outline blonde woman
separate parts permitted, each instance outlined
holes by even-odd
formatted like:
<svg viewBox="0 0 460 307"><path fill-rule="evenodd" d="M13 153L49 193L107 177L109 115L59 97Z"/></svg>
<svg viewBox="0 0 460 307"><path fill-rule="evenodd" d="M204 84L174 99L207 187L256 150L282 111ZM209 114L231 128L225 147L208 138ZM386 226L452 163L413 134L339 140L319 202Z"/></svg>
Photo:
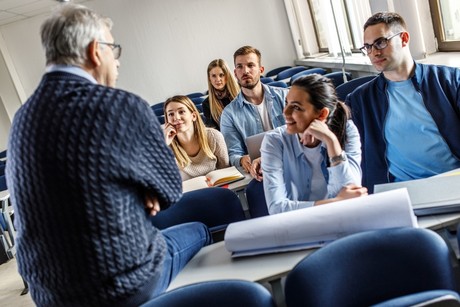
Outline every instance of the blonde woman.
<svg viewBox="0 0 460 307"><path fill-rule="evenodd" d="M221 59L217 59L210 62L207 69L208 89L209 94L203 103L203 112L207 126L220 130L220 117L224 108L236 97L240 90L239 86L225 61Z"/></svg>
<svg viewBox="0 0 460 307"><path fill-rule="evenodd" d="M213 170L228 167L229 163L227 148L222 134L215 129L205 127L199 112L193 102L187 96L175 96L166 100L164 105L165 123L164 130L166 143L170 146L175 156L181 174L182 180L190 179L199 176L204 175Z"/></svg>

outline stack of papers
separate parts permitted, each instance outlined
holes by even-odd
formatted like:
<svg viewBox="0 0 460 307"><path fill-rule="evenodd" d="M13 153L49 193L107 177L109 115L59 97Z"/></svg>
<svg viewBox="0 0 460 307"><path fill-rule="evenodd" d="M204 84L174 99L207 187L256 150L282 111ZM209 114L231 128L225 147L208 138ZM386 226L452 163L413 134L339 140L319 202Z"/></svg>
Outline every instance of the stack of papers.
<svg viewBox="0 0 460 307"><path fill-rule="evenodd" d="M443 174L427 178L407 181L375 185L374 189L374 193L378 193L403 188L407 188L414 212L417 216L421 216L456 212L460 212L460 170L455 170Z"/></svg>
<svg viewBox="0 0 460 307"><path fill-rule="evenodd" d="M412 209L407 189L400 189L391 191L332 203L243 221L230 224L227 228L225 235L225 245L227 250L232 253L232 257L236 257L320 247L329 242L354 233L370 230L399 227L417 227L417 220Z"/></svg>

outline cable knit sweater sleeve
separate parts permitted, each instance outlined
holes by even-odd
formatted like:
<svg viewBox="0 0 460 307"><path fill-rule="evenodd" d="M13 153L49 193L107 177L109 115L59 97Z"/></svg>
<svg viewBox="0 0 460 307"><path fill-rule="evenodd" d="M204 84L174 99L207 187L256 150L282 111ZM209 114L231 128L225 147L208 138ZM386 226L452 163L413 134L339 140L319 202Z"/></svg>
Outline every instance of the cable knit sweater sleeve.
<svg viewBox="0 0 460 307"><path fill-rule="evenodd" d="M159 275L166 248L163 236L149 221L144 208L145 196L147 191L157 195L163 208L169 207L181 197L181 180L172 153L166 145L158 121L144 100L128 92L93 84L87 80L68 73L55 72L46 74L35 92L16 114L11 128L8 148L7 181L15 211L15 223L17 231L17 255L19 271L29 284L32 297L38 306L102 306L111 305L133 294L144 285L156 279Z"/></svg>

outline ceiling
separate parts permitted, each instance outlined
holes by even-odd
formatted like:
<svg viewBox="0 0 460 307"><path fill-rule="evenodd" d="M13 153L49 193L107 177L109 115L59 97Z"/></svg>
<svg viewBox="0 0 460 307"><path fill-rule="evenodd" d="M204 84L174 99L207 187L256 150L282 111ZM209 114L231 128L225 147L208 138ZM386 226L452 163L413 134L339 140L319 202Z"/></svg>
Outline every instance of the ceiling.
<svg viewBox="0 0 460 307"><path fill-rule="evenodd" d="M50 12L59 2L56 0L0 0L0 26L15 22L46 13ZM72 0L73 3L78 3L84 2L88 0Z"/></svg>

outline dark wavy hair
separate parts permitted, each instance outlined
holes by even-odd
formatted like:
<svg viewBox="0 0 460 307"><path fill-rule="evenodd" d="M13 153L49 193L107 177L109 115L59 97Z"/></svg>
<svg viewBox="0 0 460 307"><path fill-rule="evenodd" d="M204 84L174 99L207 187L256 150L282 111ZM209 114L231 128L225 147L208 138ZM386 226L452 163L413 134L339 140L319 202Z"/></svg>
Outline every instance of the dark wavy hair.
<svg viewBox="0 0 460 307"><path fill-rule="evenodd" d="M332 81L328 78L318 74L311 74L295 80L292 85L304 90L310 97L310 101L316 110L319 111L325 107L329 109L329 113L327 121L327 124L330 129L336 136L343 149L347 141L346 132L346 126L347 122L350 118L350 110L343 102L339 101Z"/></svg>

